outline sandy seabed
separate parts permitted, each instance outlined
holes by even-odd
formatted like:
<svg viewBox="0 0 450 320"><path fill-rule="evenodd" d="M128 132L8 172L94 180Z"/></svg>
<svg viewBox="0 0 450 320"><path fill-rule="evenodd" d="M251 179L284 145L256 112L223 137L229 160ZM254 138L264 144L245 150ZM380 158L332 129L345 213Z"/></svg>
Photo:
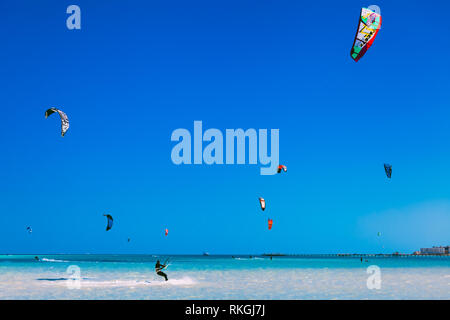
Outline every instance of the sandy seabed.
<svg viewBox="0 0 450 320"><path fill-rule="evenodd" d="M446 299L450 299L450 268L381 268L381 289L368 289L367 280L370 276L365 268L313 269L249 269L235 270L167 271L170 280L166 282L149 270L116 270L88 269L81 273L82 280L78 283L68 280L68 275L61 270L45 269L36 269L8 270L8 268L0 268L0 299Z"/></svg>

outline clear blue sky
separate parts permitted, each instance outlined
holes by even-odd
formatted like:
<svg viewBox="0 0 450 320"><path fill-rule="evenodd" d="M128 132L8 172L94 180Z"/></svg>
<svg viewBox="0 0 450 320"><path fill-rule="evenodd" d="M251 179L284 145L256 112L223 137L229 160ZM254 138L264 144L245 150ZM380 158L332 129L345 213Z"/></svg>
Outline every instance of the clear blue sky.
<svg viewBox="0 0 450 320"><path fill-rule="evenodd" d="M450 80L448 1L275 1L260 0L212 1L54 1L1 1L0 6L1 72L0 89L0 253L257 253L268 252L309 253L336 252L410 252L421 247L450 243ZM175 166L170 159L172 131L178 128L192 129L194 120L202 120L204 128L280 128L280 161L288 167L288 174L262 177L256 165ZM384 22L374 44L357 64L349 56L361 7L373 4L379 5ZM60 138L58 117L44 118L46 108L58 106L70 116L71 126L65 138ZM72 3L81 6L82 30L73 31L66 29L66 7ZM104 212L115 217L114 229L106 233ZM382 163L393 163L393 180L387 181ZM259 209L258 196L266 198L267 208L264 213ZM273 230L267 230L267 217L274 219ZM27 235L25 228L31 224L34 234ZM164 238L166 226L171 232Z"/></svg>

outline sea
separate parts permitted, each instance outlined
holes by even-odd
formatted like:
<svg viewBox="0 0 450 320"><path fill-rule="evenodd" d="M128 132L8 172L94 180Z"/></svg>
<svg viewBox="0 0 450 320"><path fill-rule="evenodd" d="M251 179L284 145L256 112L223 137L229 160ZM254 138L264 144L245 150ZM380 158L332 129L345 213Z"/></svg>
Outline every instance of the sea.
<svg viewBox="0 0 450 320"><path fill-rule="evenodd" d="M358 256L314 255L265 256L235 255L163 255L159 254L137 255L88 254L72 255L67 254L59 255L34 254L32 255L0 255L0 299L80 299L84 300L127 299L251 299L264 299L307 300L324 299L328 300L343 299L359 300L372 299L450 299L450 256L365 256L362 259ZM168 265L164 272L168 275L168 282L155 273L155 264L157 260Z"/></svg>

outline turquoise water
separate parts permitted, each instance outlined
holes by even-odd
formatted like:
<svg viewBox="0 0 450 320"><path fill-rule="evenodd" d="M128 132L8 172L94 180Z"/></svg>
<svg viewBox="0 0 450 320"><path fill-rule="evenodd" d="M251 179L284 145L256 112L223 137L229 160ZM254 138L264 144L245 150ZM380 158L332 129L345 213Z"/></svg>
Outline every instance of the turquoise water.
<svg viewBox="0 0 450 320"><path fill-rule="evenodd" d="M450 257L364 257L362 263L359 257L340 257L315 255L305 256L264 257L260 256L234 256L152 255L39 255L40 261L35 260L35 255L0 255L0 299L450 299ZM381 283L380 289L368 289L367 280L371 275L366 271L369 266L379 266ZM154 264L158 258L163 262L169 258L169 266L165 271L169 277L168 283L154 273ZM80 271L74 277L73 270ZM81 279L74 283L73 278Z"/></svg>

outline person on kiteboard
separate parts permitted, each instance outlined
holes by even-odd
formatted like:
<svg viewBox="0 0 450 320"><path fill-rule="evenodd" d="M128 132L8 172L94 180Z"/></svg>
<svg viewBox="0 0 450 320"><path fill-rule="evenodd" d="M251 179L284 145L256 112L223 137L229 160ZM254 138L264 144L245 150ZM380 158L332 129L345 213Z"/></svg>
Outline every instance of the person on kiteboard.
<svg viewBox="0 0 450 320"><path fill-rule="evenodd" d="M168 279L167 275L163 272L162 271L165 267L166 269L166 265L163 264L162 265L158 259L155 266L155 270L156 274L165 278L165 281L168 281Z"/></svg>

